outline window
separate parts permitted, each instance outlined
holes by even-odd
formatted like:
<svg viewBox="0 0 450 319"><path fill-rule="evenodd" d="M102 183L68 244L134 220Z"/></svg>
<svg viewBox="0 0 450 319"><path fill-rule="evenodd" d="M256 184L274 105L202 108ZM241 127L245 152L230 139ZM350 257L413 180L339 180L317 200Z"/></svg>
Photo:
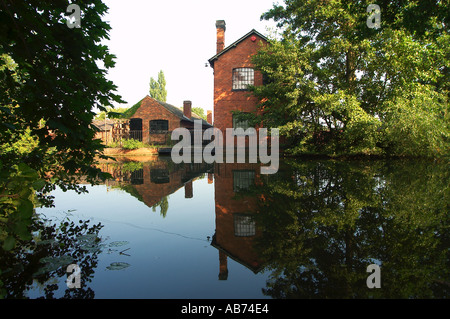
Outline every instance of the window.
<svg viewBox="0 0 450 319"><path fill-rule="evenodd" d="M150 132L155 133L164 132L168 131L168 120L151 120L150 123Z"/></svg>
<svg viewBox="0 0 450 319"><path fill-rule="evenodd" d="M130 136L128 136L132 139L135 139L141 141L142 141L142 119L140 118L132 118L129 123L130 131Z"/></svg>
<svg viewBox="0 0 450 319"><path fill-rule="evenodd" d="M255 172L252 170L234 170L233 173L233 192L237 192L248 189L255 184Z"/></svg>
<svg viewBox="0 0 450 319"><path fill-rule="evenodd" d="M232 89L235 90L247 90L249 85L254 85L254 70L250 68L236 68L238 69L233 69L232 84Z"/></svg>
<svg viewBox="0 0 450 319"><path fill-rule="evenodd" d="M240 237L245 237L254 236L256 233L256 227L255 222L252 217L251 215L245 214L234 214L234 228L235 236Z"/></svg>
<svg viewBox="0 0 450 319"><path fill-rule="evenodd" d="M238 128L242 128L242 129L246 130L250 127L249 126L248 120L240 120L236 114L233 114L233 127L234 129Z"/></svg>
<svg viewBox="0 0 450 319"><path fill-rule="evenodd" d="M142 177L144 176L143 169L137 169L139 170L132 171L131 174L131 184L134 185L142 185L143 183L144 178Z"/></svg>
<svg viewBox="0 0 450 319"><path fill-rule="evenodd" d="M133 118L131 119L130 120L130 130L135 131L142 130L142 119L140 118Z"/></svg>
<svg viewBox="0 0 450 319"><path fill-rule="evenodd" d="M151 182L157 184L161 184L170 183L169 171L166 169L152 169L150 170Z"/></svg>

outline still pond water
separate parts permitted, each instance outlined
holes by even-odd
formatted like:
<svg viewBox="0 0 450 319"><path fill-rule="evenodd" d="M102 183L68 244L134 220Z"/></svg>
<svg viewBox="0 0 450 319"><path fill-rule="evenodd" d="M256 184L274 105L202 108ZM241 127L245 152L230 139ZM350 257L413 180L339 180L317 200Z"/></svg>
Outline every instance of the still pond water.
<svg viewBox="0 0 450 319"><path fill-rule="evenodd" d="M277 175L261 175L259 164L176 164L163 157L145 161L125 161L101 163L102 170L111 173L114 178L101 185L86 185L87 194L54 190L55 208L36 208L42 229L34 234L34 244L24 248L15 256L1 261L3 293L6 298L146 298L150 299L295 298L446 298L450 296L449 175L448 164L423 161L345 161L283 160ZM366 270L371 263L380 266L381 288L368 289L367 278L372 274ZM69 263L79 266L81 287L69 289L66 281L70 274L66 272Z"/></svg>

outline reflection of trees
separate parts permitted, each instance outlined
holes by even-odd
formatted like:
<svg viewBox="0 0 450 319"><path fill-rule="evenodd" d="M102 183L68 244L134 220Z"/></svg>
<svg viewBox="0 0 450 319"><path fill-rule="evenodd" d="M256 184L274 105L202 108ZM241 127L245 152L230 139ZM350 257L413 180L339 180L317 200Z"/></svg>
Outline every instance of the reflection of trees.
<svg viewBox="0 0 450 319"><path fill-rule="evenodd" d="M155 212L157 207L160 207L160 215L165 218L169 207L168 197L170 196L164 196L158 203L153 206L152 207L152 211Z"/></svg>
<svg viewBox="0 0 450 319"><path fill-rule="evenodd" d="M304 162L290 164L288 168L269 178L263 187L260 214L256 214L257 224L263 228L263 234L258 240L257 249L266 261L267 267L273 271L264 293L276 298L366 298L371 296L389 298L437 298L449 296L449 258L448 245L449 239L448 193L449 177L445 165L432 165L428 163L338 162ZM381 262L381 289L370 289L366 287L367 265Z"/></svg>
<svg viewBox="0 0 450 319"><path fill-rule="evenodd" d="M26 293L30 288L34 280L38 286L44 287L44 294L41 298L53 299L59 285L53 282L61 281L66 289L63 298L89 299L94 297L94 291L88 286L97 265L97 256L100 252L100 239L97 235L103 226L99 225L88 226L89 221L71 222L67 221L58 226L45 224L42 220L36 219L32 225L33 240L21 242L14 250L7 252L0 252L1 267L0 278L0 297L17 299L26 297ZM81 270L81 288L73 289L67 288L65 282L69 274L66 271L68 264L77 264Z"/></svg>

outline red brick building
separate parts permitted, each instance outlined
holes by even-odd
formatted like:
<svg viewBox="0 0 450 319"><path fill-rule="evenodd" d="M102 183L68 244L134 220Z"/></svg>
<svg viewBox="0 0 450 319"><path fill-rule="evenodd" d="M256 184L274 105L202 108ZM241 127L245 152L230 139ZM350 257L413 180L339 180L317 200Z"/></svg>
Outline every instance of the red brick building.
<svg viewBox="0 0 450 319"><path fill-rule="evenodd" d="M206 129L213 126L191 111L192 105L192 101L184 101L183 109L174 106L164 102L159 101L147 96L141 100L140 104L134 113L129 119L130 131L130 137L152 144L164 144L170 136L170 134L174 129L182 127L189 129L194 129L194 120L202 120L202 129Z"/></svg>
<svg viewBox="0 0 450 319"><path fill-rule="evenodd" d="M112 186L120 186L149 207L153 207L159 203L166 197L184 187L185 198L193 198L194 194L193 183L197 178L205 173L211 174L213 170L213 165L204 163L184 165L182 164L173 165L167 160L162 159L159 157L154 157L151 161L141 162L111 162L99 164L99 168L104 172L110 173L114 180L107 180L107 185ZM131 163L142 164L142 167L131 171L123 168L126 163Z"/></svg>
<svg viewBox="0 0 450 319"><path fill-rule="evenodd" d="M261 184L260 168L261 164L245 163L224 163L220 164L216 163L214 167L215 207L216 227L211 244L219 250L219 280L226 280L228 275L228 265L227 260L230 258L246 267L257 274L263 267L263 261L254 248L255 241L261 234L261 229L258 228L252 216L257 213L258 202L258 198L253 195L246 195L246 192L256 186Z"/></svg>
<svg viewBox="0 0 450 319"><path fill-rule="evenodd" d="M230 45L225 48L225 36L226 26L223 20L216 21L217 37L217 51L216 55L209 59L210 66L214 69L214 126L219 129L224 133L226 128L234 128L241 127L246 129L248 124L240 122L233 118L232 111L237 110L244 112L255 112L258 99L250 94L247 89L248 85L258 86L263 84L263 76L260 71L255 70L251 60L251 56L257 53L260 48L261 44L268 44L267 38L255 30L251 31Z"/></svg>

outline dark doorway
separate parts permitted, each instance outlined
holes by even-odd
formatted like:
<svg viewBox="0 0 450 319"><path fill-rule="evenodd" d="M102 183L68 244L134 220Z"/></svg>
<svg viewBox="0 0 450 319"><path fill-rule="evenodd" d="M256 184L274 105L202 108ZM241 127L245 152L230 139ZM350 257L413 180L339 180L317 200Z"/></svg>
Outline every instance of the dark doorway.
<svg viewBox="0 0 450 319"><path fill-rule="evenodd" d="M131 119L130 120L130 138L142 141L142 131L143 127L142 123L142 119L138 118L133 118Z"/></svg>

